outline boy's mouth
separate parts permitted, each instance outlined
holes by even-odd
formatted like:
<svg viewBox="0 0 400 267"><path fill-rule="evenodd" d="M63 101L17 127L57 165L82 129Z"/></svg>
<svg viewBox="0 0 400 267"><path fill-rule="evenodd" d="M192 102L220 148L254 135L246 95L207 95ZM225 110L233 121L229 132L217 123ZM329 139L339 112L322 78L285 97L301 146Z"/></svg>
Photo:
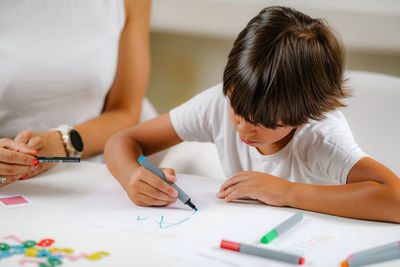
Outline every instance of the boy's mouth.
<svg viewBox="0 0 400 267"><path fill-rule="evenodd" d="M257 143L255 141L251 141L243 138L244 137L240 137L241 141L247 144L251 145Z"/></svg>

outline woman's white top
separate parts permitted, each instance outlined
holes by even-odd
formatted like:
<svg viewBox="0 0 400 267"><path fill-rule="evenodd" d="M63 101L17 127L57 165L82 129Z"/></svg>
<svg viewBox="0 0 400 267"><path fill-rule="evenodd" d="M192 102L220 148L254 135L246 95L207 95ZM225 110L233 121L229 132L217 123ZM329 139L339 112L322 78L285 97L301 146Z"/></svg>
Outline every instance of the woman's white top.
<svg viewBox="0 0 400 267"><path fill-rule="evenodd" d="M5 137L12 138L21 130L45 131L62 124L76 125L99 115L102 109L106 95L114 80L117 66L120 35L125 24L124 0L42 0L38 1L26 0L0 0L0 138Z"/></svg>

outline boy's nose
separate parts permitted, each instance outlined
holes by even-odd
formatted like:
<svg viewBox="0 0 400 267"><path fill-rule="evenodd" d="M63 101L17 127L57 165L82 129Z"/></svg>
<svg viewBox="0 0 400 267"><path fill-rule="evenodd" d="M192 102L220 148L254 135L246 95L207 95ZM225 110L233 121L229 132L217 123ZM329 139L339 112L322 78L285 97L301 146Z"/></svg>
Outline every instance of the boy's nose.
<svg viewBox="0 0 400 267"><path fill-rule="evenodd" d="M237 129L238 133L242 136L251 136L255 131L254 126L253 126L250 124L241 119L240 119L238 124L237 125Z"/></svg>

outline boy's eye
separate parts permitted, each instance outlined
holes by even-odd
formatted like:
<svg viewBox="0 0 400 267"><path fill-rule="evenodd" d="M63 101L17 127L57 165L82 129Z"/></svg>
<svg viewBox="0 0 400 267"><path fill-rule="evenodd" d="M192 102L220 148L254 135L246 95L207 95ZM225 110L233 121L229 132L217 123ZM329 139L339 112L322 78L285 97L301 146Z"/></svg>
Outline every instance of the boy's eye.
<svg viewBox="0 0 400 267"><path fill-rule="evenodd" d="M275 126L280 127L284 127L284 125L278 124Z"/></svg>

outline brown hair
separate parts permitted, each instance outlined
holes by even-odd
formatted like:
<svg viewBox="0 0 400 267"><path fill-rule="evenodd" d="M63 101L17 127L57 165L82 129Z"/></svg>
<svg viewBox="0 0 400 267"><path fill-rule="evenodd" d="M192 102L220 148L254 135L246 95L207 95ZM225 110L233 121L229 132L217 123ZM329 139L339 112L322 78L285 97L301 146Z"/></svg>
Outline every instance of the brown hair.
<svg viewBox="0 0 400 267"><path fill-rule="evenodd" d="M235 113L254 125L262 125L268 128L276 128L278 124L297 126L306 123L309 119L320 120L324 118L324 113L345 105L340 100L348 94L343 88L344 52L342 46L328 26L318 19L314 19L302 13L287 7L273 6L264 9L250 21L244 30L239 34L229 55L228 61L223 74L223 93L229 97L230 103Z"/></svg>

